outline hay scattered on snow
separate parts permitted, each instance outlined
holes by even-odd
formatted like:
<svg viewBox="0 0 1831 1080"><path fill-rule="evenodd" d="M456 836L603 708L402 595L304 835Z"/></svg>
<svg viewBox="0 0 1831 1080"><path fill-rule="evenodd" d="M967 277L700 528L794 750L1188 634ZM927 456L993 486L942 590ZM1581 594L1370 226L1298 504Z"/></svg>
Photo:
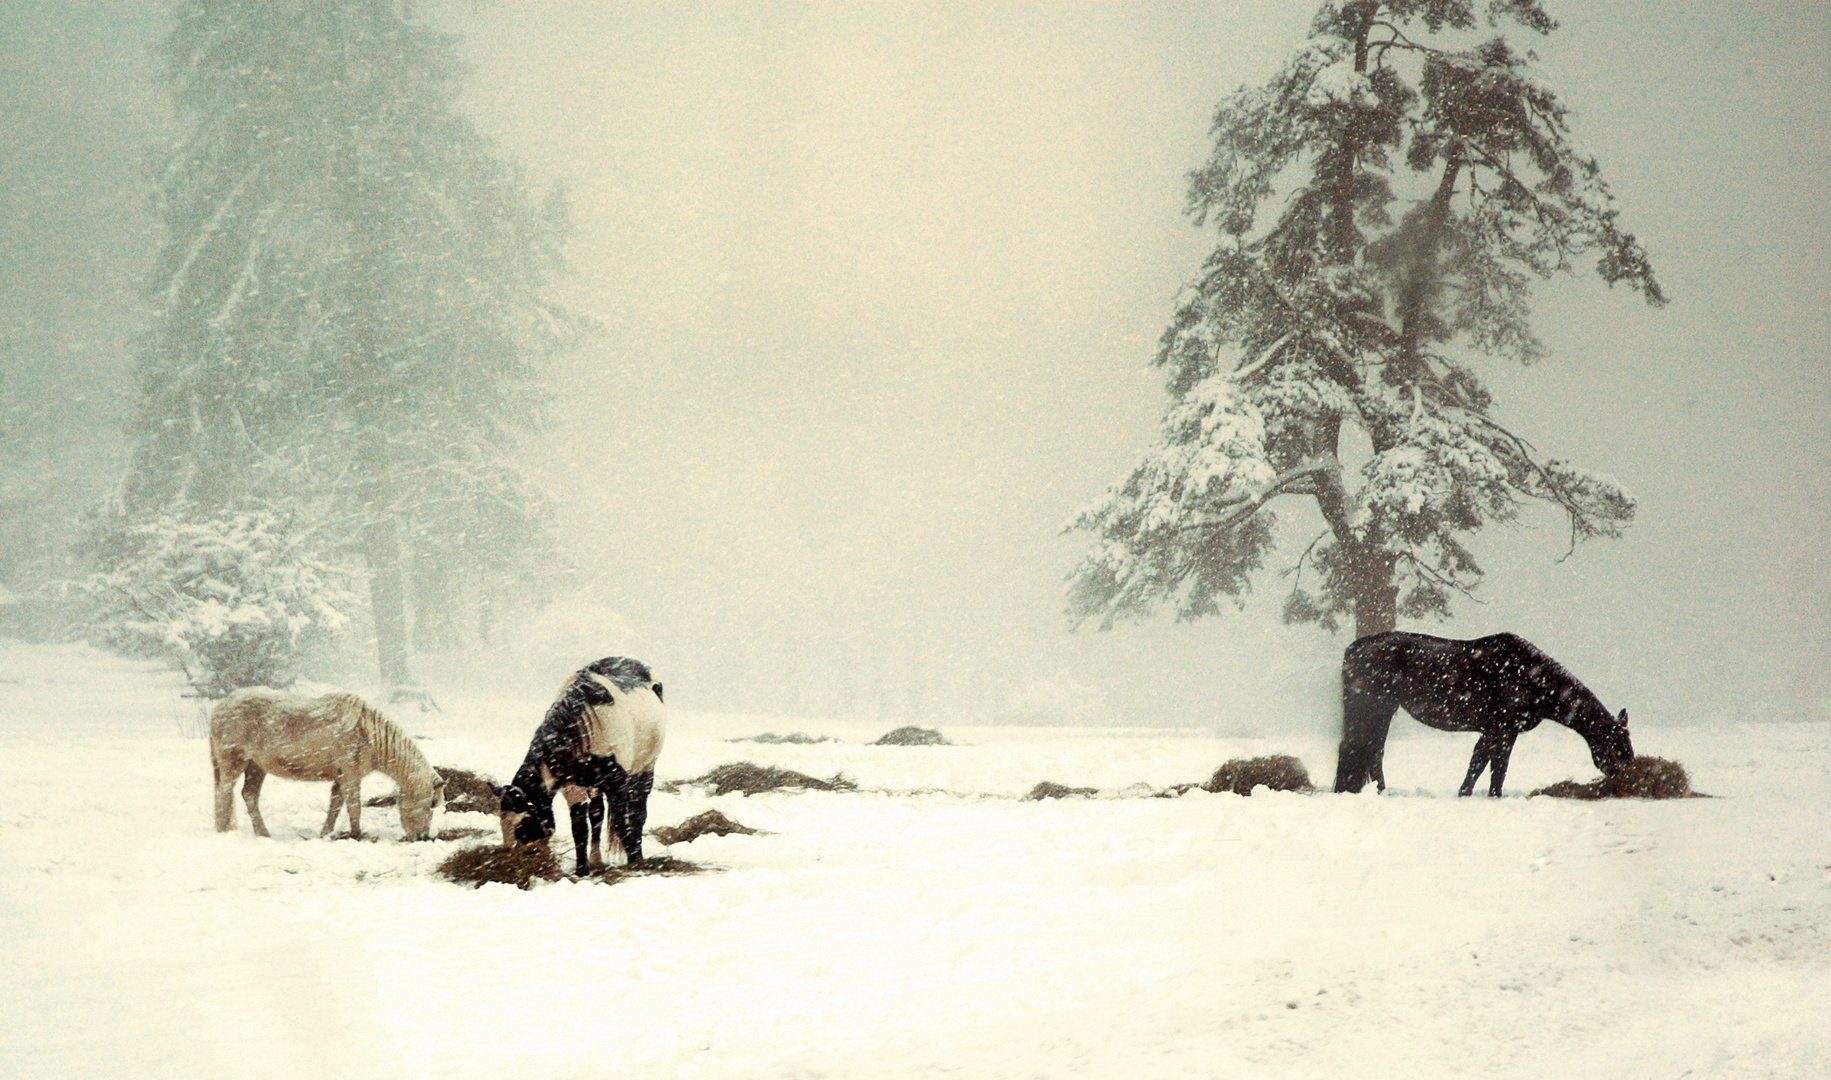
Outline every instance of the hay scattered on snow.
<svg viewBox="0 0 1831 1080"><path fill-rule="evenodd" d="M480 812L494 815L499 813L499 800L491 791L492 781L486 776L460 769L435 766L435 772L445 783L445 811L450 812ZM365 799L364 806L389 807L396 805L397 792Z"/></svg>
<svg viewBox="0 0 1831 1080"><path fill-rule="evenodd" d="M469 827L441 829L436 836L436 840L445 841L466 840L496 834L497 830Z"/></svg>
<svg viewBox="0 0 1831 1080"><path fill-rule="evenodd" d="M922 746L929 745L952 745L938 730L926 729L915 726L904 726L891 731L876 740L872 745Z"/></svg>
<svg viewBox="0 0 1831 1080"><path fill-rule="evenodd" d="M839 774L828 780L821 780L792 770L741 762L718 766L699 778L669 783L664 790L676 791L685 786L709 788L715 796L737 791L747 795L763 793L786 788L828 791L854 791L857 787L856 783Z"/></svg>
<svg viewBox="0 0 1831 1080"><path fill-rule="evenodd" d="M1275 791L1308 791L1313 790L1307 771L1300 760L1290 755L1271 755L1249 759L1241 758L1231 760L1221 766L1202 788L1211 792L1230 792L1249 797L1256 786L1263 785Z"/></svg>
<svg viewBox="0 0 1831 1080"><path fill-rule="evenodd" d="M1043 780L1024 797L1022 801L1039 801L1045 799L1055 799L1080 796L1093 796L1098 794L1098 788L1080 787L1071 787Z"/></svg>
<svg viewBox="0 0 1831 1080"><path fill-rule="evenodd" d="M810 736L804 733L796 732L785 736L769 732L759 735L729 739L730 742L743 742L747 741L762 744L783 744L804 745L839 741L831 736Z"/></svg>
<svg viewBox="0 0 1831 1080"><path fill-rule="evenodd" d="M664 826L650 829L649 833L668 846L690 842L708 833L721 836L733 833L755 835L760 831L747 827L727 817L716 810L707 810L673 827Z"/></svg>
<svg viewBox="0 0 1831 1080"><path fill-rule="evenodd" d="M1637 756L1629 765L1612 777L1602 777L1587 783L1566 780L1532 791L1529 795L1588 800L1619 798L1672 799L1677 798L1708 797L1691 790L1687 773L1679 763L1655 757Z"/></svg>
<svg viewBox="0 0 1831 1080"><path fill-rule="evenodd" d="M435 766L436 773L445 781L445 809L449 812L480 812L494 815L500 812L499 801L491 790L493 782L488 776L461 769Z"/></svg>
<svg viewBox="0 0 1831 1080"><path fill-rule="evenodd" d="M590 874L588 878L606 884L614 884L630 878L652 876L680 876L701 873L705 868L698 864L663 856L645 859L639 863L603 868Z"/></svg>
<svg viewBox="0 0 1831 1080"><path fill-rule="evenodd" d="M563 875L547 844L525 844L512 847L482 845L461 849L445 859L439 866L437 872L449 881L476 886L491 882L512 884L522 889L530 888L534 879L557 880Z"/></svg>

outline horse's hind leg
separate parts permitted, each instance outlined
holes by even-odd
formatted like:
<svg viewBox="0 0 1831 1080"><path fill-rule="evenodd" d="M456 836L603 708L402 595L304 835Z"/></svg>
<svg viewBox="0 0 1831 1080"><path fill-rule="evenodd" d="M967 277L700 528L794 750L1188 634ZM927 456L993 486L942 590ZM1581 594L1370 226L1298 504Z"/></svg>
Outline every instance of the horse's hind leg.
<svg viewBox="0 0 1831 1080"><path fill-rule="evenodd" d="M1499 736L1485 731L1476 742L1467 774L1459 790L1459 797L1471 796L1478 778L1493 758L1497 748ZM1496 766L1500 771L1504 772L1504 766ZM1498 793L1498 779L1494 790Z"/></svg>
<svg viewBox="0 0 1831 1080"><path fill-rule="evenodd" d="M243 760L231 750L218 754L213 747L212 758L214 789L214 823L216 831L222 832L233 831L235 827L233 804L235 782L241 776Z"/></svg>
<svg viewBox="0 0 1831 1080"><path fill-rule="evenodd" d="M593 790L587 801L590 839L590 857L593 866L604 866L604 858L600 840L605 819L606 795L601 788Z"/></svg>
<svg viewBox="0 0 1831 1080"><path fill-rule="evenodd" d="M250 760L245 767L242 791L242 797L248 811L255 834L262 837L267 837L271 835L264 823L259 807L259 797L266 773L260 766Z"/></svg>
<svg viewBox="0 0 1831 1080"><path fill-rule="evenodd" d="M642 841L646 818L647 802L653 787L654 776L652 772L626 776L613 794L611 808L614 825L628 861L632 864L642 861Z"/></svg>
<svg viewBox="0 0 1831 1080"><path fill-rule="evenodd" d="M329 807L325 821L321 830L320 837L328 836L332 831L342 808L343 795L341 778L333 779L330 791Z"/></svg>

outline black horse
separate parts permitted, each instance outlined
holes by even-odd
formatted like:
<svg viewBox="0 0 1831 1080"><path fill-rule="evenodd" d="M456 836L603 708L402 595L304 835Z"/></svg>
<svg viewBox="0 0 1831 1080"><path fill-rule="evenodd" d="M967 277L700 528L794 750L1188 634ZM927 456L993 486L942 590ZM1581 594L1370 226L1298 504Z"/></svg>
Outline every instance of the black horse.
<svg viewBox="0 0 1831 1080"><path fill-rule="evenodd" d="M1347 647L1343 663L1343 734L1338 753L1336 792L1359 792L1369 777L1384 791L1383 752L1392 715L1401 706L1415 719L1438 730L1481 732L1459 795L1470 796L1482 771L1492 765L1490 795L1499 798L1515 738L1549 718L1568 727L1586 739L1595 766L1610 776L1634 760L1625 710L1613 717L1592 692L1548 655L1520 637L1506 633L1470 640L1453 640L1412 633L1393 631L1361 638Z"/></svg>
<svg viewBox="0 0 1831 1080"><path fill-rule="evenodd" d="M556 791L568 802L576 857L576 873L604 864L598 842L608 800L614 834L630 863L641 862L647 799L654 783L653 766L664 736L665 718L661 686L641 661L609 656L578 671L569 679L539 725L522 764L509 785L493 789L499 800L504 845L545 842L556 830L552 802Z"/></svg>

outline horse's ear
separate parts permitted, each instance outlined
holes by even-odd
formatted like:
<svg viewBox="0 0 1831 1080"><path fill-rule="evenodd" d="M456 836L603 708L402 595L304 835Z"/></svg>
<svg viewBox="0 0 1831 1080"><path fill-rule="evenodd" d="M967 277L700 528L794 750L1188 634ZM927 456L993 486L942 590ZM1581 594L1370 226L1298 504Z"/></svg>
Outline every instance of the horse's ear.
<svg viewBox="0 0 1831 1080"><path fill-rule="evenodd" d="M1619 724L1624 727L1628 726L1628 714L1625 708L1621 710L1617 719Z"/></svg>
<svg viewBox="0 0 1831 1080"><path fill-rule="evenodd" d="M663 685L659 682L652 683L652 689L658 700L664 701L663 694Z"/></svg>

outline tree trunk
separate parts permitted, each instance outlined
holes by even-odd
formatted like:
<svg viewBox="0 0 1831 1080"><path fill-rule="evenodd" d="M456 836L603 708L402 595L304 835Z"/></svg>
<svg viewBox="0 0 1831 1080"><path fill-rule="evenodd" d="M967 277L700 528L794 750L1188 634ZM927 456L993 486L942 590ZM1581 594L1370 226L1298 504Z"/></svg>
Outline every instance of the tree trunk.
<svg viewBox="0 0 1831 1080"><path fill-rule="evenodd" d="M390 688L411 685L408 663L405 610L400 548L395 522L384 517L365 528L363 538L364 551L370 574L371 607L377 644L378 669L383 682Z"/></svg>
<svg viewBox="0 0 1831 1080"><path fill-rule="evenodd" d="M1352 604L1355 639L1386 632L1396 629L1397 587L1393 580L1396 562L1394 557L1384 552L1362 548L1350 552L1354 590Z"/></svg>

